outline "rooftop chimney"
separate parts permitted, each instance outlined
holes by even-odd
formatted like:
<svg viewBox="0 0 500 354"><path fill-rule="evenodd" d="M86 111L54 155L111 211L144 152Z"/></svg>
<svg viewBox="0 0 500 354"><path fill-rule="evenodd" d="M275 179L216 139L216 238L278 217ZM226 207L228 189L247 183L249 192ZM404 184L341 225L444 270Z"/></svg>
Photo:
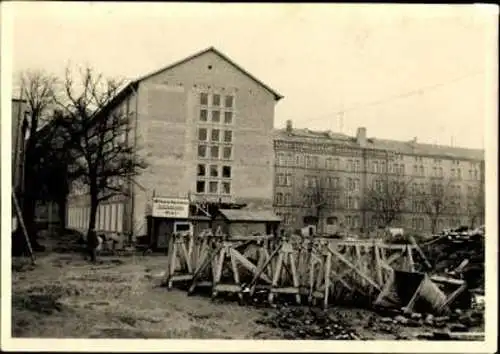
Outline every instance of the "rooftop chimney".
<svg viewBox="0 0 500 354"><path fill-rule="evenodd" d="M291 120L287 120L286 123L286 132L291 133L293 128L292 126L292 122Z"/></svg>
<svg viewBox="0 0 500 354"><path fill-rule="evenodd" d="M356 138L356 142L361 146L365 146L366 144L367 139L366 134L366 128L364 127L359 127L357 130Z"/></svg>

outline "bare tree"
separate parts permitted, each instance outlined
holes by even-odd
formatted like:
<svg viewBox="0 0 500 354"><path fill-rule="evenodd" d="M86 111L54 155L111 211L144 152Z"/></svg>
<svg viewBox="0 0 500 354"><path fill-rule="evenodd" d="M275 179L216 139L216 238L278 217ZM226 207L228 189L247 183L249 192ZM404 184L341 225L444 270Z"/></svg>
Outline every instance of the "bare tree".
<svg viewBox="0 0 500 354"><path fill-rule="evenodd" d="M26 134L25 149L23 168L22 196L21 200L23 217L32 245L35 250L44 248L37 241L35 223L35 211L38 192L37 173L37 168L40 162L40 156L39 143L43 135L40 132L40 128L43 127L51 116L50 111L54 104L55 88L57 81L55 77L43 71L27 71L20 74L21 90L21 98L26 100L27 108L27 117L28 125Z"/></svg>
<svg viewBox="0 0 500 354"><path fill-rule="evenodd" d="M406 179L402 176L396 175L384 174L373 181L373 183L366 188L363 200L364 204L364 209L372 212L375 219L379 227L388 227L393 221L397 219L400 214L404 212L406 206L405 201L408 195L408 187L411 181Z"/></svg>
<svg viewBox="0 0 500 354"><path fill-rule="evenodd" d="M37 147L39 163L37 167L37 177L39 196L40 200L56 202L58 206L59 220L62 227L61 231L64 231L66 215L66 203L69 192L69 187L74 179L81 177L71 173L68 166L74 163L75 157L71 148L71 138L64 126L66 119L60 111L55 111L49 124L45 125L40 132L41 134Z"/></svg>
<svg viewBox="0 0 500 354"><path fill-rule="evenodd" d="M429 218L431 222L431 231L433 234L436 232L438 221L442 215L457 212L457 211L454 207L456 200L456 196L454 196L451 190L452 185L450 181L441 180L438 182L434 182L426 185L426 189L419 194L416 200L419 206L422 210Z"/></svg>
<svg viewBox="0 0 500 354"><path fill-rule="evenodd" d="M475 227L478 221L484 220L485 208L485 203L484 188L475 188L467 195L467 199L466 210L468 215L471 229Z"/></svg>
<svg viewBox="0 0 500 354"><path fill-rule="evenodd" d="M339 190L340 191L339 179L335 175L324 173L313 176L306 176L303 187L300 192L301 207L309 209L311 213L310 215L314 217L314 221L317 231L322 232L321 221L325 211L331 211L340 206L335 204L340 200Z"/></svg>
<svg viewBox="0 0 500 354"><path fill-rule="evenodd" d="M81 181L87 186L90 197L90 211L88 233L92 232L95 228L97 210L100 203L116 195L129 195L128 184L146 165L144 160L139 156L137 147L126 140L130 129L130 116L121 109L113 105L113 100L119 92L121 82L106 78L88 67L79 71L80 77L79 83L75 83L72 70L67 69L64 84L64 99L58 101L67 117L65 127L68 133L72 138L72 149L76 152L77 159L69 168L71 173L82 176Z"/></svg>

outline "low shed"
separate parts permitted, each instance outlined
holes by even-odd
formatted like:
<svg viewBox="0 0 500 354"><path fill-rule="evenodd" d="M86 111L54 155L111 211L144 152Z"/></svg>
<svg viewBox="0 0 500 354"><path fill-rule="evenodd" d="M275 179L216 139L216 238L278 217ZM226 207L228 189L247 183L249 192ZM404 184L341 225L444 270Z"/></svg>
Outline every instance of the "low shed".
<svg viewBox="0 0 500 354"><path fill-rule="evenodd" d="M271 211L267 210L256 210L234 209L220 209L213 221L213 229L215 233L220 228L224 234L231 236L248 236L253 234L268 235L270 234L277 235L281 218Z"/></svg>

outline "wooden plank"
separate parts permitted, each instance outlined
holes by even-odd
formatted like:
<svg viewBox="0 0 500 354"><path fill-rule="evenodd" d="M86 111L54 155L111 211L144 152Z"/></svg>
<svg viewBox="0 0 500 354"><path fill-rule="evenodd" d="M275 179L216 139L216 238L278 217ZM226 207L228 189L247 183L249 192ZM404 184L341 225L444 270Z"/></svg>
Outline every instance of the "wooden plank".
<svg viewBox="0 0 500 354"><path fill-rule="evenodd" d="M181 281L192 280L193 278L193 274L179 274L175 275L175 274L171 276L170 281L174 282L177 281Z"/></svg>
<svg viewBox="0 0 500 354"><path fill-rule="evenodd" d="M237 293L241 292L241 287L240 285L232 284L227 284L219 283L214 286L214 291L218 293L219 292L228 292Z"/></svg>
<svg viewBox="0 0 500 354"><path fill-rule="evenodd" d="M188 251L184 242L182 242L181 245L181 249L183 253L186 265L189 273L192 273L191 259Z"/></svg>
<svg viewBox="0 0 500 354"><path fill-rule="evenodd" d="M325 287L324 294L323 307L326 309L328 306L329 295L330 287L331 264L331 253L326 254L325 265Z"/></svg>
<svg viewBox="0 0 500 354"><path fill-rule="evenodd" d="M360 277L364 279L375 288L380 291L381 289L379 285L371 279L371 278L361 271L340 253L333 249L332 249L330 245L327 245L328 249L340 260L355 271Z"/></svg>
<svg viewBox="0 0 500 354"><path fill-rule="evenodd" d="M377 244L374 244L373 248L374 256L374 267L375 267L378 284L381 286L383 285L383 280L381 266L380 257L380 253L379 255L380 250Z"/></svg>
<svg viewBox="0 0 500 354"><path fill-rule="evenodd" d="M458 296L466 290L467 286L465 283L463 284L451 294L448 297L444 303L438 308L438 312L442 311L449 305L454 301L455 301Z"/></svg>
<svg viewBox="0 0 500 354"><path fill-rule="evenodd" d="M243 266L254 274L254 276L256 275L263 280L269 283L273 282L272 281L267 275L262 272L258 273L258 267L256 266L247 259L237 251L234 249L230 248L230 254L238 260L241 264Z"/></svg>
<svg viewBox="0 0 500 354"><path fill-rule="evenodd" d="M299 289L294 287L282 287L278 288L272 288L271 287L270 292L275 293L284 293L295 294L299 294Z"/></svg>
<svg viewBox="0 0 500 354"><path fill-rule="evenodd" d="M414 272L415 271L415 267L412 253L412 249L409 247L407 247L406 252L407 252L408 262L408 267L410 272Z"/></svg>

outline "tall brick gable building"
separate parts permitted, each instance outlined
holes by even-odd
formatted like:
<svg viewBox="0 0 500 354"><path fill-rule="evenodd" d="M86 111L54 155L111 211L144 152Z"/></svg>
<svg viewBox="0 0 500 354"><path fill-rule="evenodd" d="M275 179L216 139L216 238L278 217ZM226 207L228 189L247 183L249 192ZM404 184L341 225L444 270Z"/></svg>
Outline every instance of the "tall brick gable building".
<svg viewBox="0 0 500 354"><path fill-rule="evenodd" d="M136 80L127 85L110 104L131 117L131 132L126 138L129 143L140 148L149 165L130 187L131 197L117 197L99 207L96 230L105 231L132 232L137 236L146 233L146 217L150 212L153 195L174 198L189 198L193 201L235 203L272 208L274 169L273 130L275 104L283 97L251 75L215 48L208 48L185 59ZM70 227L86 228L89 214L88 201L85 191L75 191L71 197L68 218Z"/></svg>

